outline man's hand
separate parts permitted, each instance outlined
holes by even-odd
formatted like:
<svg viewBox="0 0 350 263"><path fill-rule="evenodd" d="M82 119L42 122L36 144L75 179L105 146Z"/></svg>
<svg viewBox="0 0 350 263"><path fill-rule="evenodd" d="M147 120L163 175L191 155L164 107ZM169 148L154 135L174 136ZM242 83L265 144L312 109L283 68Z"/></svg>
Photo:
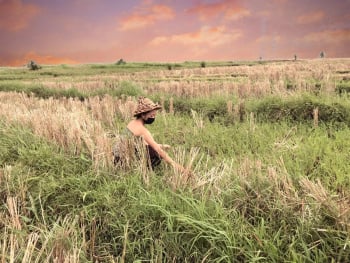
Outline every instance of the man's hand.
<svg viewBox="0 0 350 263"><path fill-rule="evenodd" d="M159 145L163 150L167 150L167 149L171 148L171 146L167 144L159 144Z"/></svg>
<svg viewBox="0 0 350 263"><path fill-rule="evenodd" d="M181 174L186 182L192 177L193 177L193 172L191 170L180 165L175 163L174 165L174 169Z"/></svg>

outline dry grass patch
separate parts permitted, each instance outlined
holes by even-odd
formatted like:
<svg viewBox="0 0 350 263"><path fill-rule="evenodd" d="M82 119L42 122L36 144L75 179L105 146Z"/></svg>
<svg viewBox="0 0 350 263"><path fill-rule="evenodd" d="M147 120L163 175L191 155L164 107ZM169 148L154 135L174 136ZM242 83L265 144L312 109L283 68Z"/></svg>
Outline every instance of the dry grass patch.
<svg viewBox="0 0 350 263"><path fill-rule="evenodd" d="M19 123L30 128L35 134L54 142L59 146L75 154L79 154L86 150L96 165L107 166L112 166L111 159L113 140L110 136L110 131L115 130L115 116L118 115L126 119L130 117L135 102L131 99L124 101L107 96L102 98L96 97L89 98L83 102L75 99L62 98L58 100L52 98L45 100L16 93L0 93L0 114L6 122Z"/></svg>

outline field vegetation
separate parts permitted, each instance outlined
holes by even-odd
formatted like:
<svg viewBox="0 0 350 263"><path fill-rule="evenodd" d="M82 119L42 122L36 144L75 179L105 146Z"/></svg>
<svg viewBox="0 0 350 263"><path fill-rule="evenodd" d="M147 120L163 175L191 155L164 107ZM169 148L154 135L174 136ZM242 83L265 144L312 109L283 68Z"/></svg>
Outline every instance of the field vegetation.
<svg viewBox="0 0 350 263"><path fill-rule="evenodd" d="M36 70L0 67L0 262L350 262L350 59L323 59L286 61L149 63L131 63L42 66ZM168 154L193 171L192 177L185 177L164 164L153 172L148 170L143 159L137 160L126 167L117 167L113 165L112 148L130 119L139 95L149 97L163 106L155 121L149 128L158 142L173 145Z"/></svg>

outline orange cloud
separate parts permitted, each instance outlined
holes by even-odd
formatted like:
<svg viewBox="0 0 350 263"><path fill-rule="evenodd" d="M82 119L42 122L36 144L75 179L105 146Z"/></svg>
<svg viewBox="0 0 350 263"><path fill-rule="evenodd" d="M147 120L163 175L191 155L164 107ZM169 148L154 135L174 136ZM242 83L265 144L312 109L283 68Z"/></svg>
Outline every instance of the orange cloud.
<svg viewBox="0 0 350 263"><path fill-rule="evenodd" d="M162 36L154 38L150 43L152 45L172 44L195 45L217 46L231 42L237 39L242 35L240 31L227 31L224 26L214 27L209 27L203 26L199 31L190 33L174 35L170 36Z"/></svg>
<svg viewBox="0 0 350 263"><path fill-rule="evenodd" d="M311 13L302 15L298 17L297 18L297 23L300 24L307 24L314 23L320 21L324 18L325 15L323 11L319 11Z"/></svg>
<svg viewBox="0 0 350 263"><path fill-rule="evenodd" d="M20 0L0 0L0 18L1 16L0 25L0 29L4 29L8 31L18 31L26 28L30 20L31 20L40 12L40 8L38 6L31 4L25 4Z"/></svg>
<svg viewBox="0 0 350 263"><path fill-rule="evenodd" d="M34 52L30 52L26 54L21 58L17 58L2 62L6 65L11 66L22 66L28 63L28 62L32 60L39 64L45 65L64 64L77 64L80 62L67 58L58 57L47 55L41 55L37 54Z"/></svg>
<svg viewBox="0 0 350 263"><path fill-rule="evenodd" d="M336 30L328 30L317 32L312 33L305 36L304 39L308 42L315 42L336 43L342 43L342 42L346 43L350 41L350 29L340 29Z"/></svg>
<svg viewBox="0 0 350 263"><path fill-rule="evenodd" d="M151 6L147 6L138 10L137 10L128 16L125 17L120 20L120 25L119 29L123 31L126 30L138 29L146 27L152 25L158 21L169 20L175 17L174 11L169 7L165 5L155 5Z"/></svg>
<svg viewBox="0 0 350 263"><path fill-rule="evenodd" d="M250 15L250 11L236 4L235 1L229 0L223 0L223 1L215 3L203 4L199 4L196 6L189 9L188 10L189 13L193 13L199 15L200 20L206 20L212 17L218 16L223 14L225 20L236 20Z"/></svg>
<svg viewBox="0 0 350 263"><path fill-rule="evenodd" d="M237 7L237 8L228 9L225 13L224 19L225 18L227 20L238 20L242 18L250 15L250 11L246 9Z"/></svg>

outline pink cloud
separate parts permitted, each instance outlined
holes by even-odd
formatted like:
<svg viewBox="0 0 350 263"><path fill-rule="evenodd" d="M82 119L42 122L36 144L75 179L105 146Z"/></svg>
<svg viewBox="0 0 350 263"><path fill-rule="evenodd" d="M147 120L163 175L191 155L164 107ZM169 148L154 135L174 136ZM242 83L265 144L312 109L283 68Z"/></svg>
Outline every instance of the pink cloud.
<svg viewBox="0 0 350 263"><path fill-rule="evenodd" d="M237 39L242 35L240 31L228 31L224 26L214 27L210 27L204 26L198 31L189 33L173 35L169 36L160 36L153 39L150 44L155 46L165 44L163 43L171 44L194 45L202 45L208 47L218 46L224 44L231 42Z"/></svg>
<svg viewBox="0 0 350 263"><path fill-rule="evenodd" d="M138 29L146 27L152 25L158 21L170 20L175 17L175 12L169 6L163 5L154 5L150 6L146 5L145 7L138 9L129 15L124 17L120 21L120 25L119 29L123 31L127 30Z"/></svg>
<svg viewBox="0 0 350 263"><path fill-rule="evenodd" d="M1 16L0 25L0 29L4 29L8 31L18 31L23 29L27 27L29 22L40 12L40 8L33 4L26 4L19 0L0 0L0 18Z"/></svg>
<svg viewBox="0 0 350 263"><path fill-rule="evenodd" d="M259 37L256 41L257 43L262 44L263 44L280 43L282 39L283 38L279 35L275 35L271 36L263 35L265 36Z"/></svg>
<svg viewBox="0 0 350 263"><path fill-rule="evenodd" d="M311 33L305 36L304 39L308 42L316 42L335 43L343 43L350 42L350 29L340 29L336 30L328 30L317 32Z"/></svg>
<svg viewBox="0 0 350 263"><path fill-rule="evenodd" d="M298 17L297 18L297 23L300 24L308 24L317 22L321 21L324 17L325 15L323 11L316 11L316 12L305 14Z"/></svg>
<svg viewBox="0 0 350 263"><path fill-rule="evenodd" d="M250 11L246 9L242 8L234 8L226 10L224 18L227 20L238 20L242 18L250 15Z"/></svg>
<svg viewBox="0 0 350 263"><path fill-rule="evenodd" d="M223 16L225 20L236 20L250 15L250 11L241 6L234 1L230 0L224 0L220 2L204 4L201 3L187 10L190 14L191 13L198 15L200 19L204 21L213 17L220 16L224 15Z"/></svg>
<svg viewBox="0 0 350 263"><path fill-rule="evenodd" d="M259 16L266 18L271 16L271 11L267 10L260 10L262 11L258 11L256 14Z"/></svg>

